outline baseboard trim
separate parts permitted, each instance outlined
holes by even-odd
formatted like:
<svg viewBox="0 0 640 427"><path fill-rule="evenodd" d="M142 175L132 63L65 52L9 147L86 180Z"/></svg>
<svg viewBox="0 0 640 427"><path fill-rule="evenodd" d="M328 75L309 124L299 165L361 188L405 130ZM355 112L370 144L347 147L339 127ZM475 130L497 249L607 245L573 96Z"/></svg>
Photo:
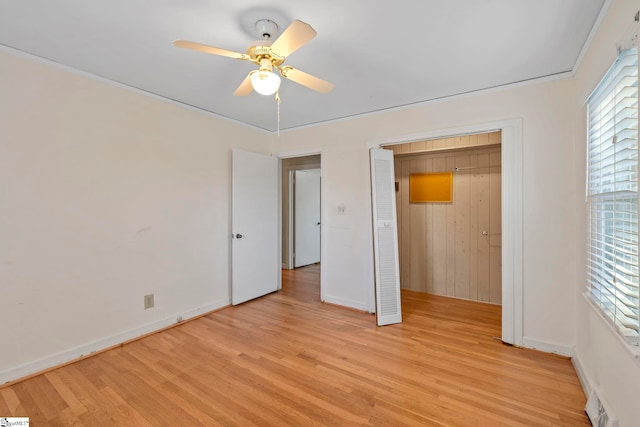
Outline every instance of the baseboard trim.
<svg viewBox="0 0 640 427"><path fill-rule="evenodd" d="M173 327L190 320L198 318L219 310L230 305L230 301L226 298L211 303L203 306L167 317L118 334L107 337L91 342L33 361L0 372L0 388L11 385L29 378L75 362L111 349L140 339L150 335Z"/></svg>
<svg viewBox="0 0 640 427"><path fill-rule="evenodd" d="M586 372L578 354L575 354L571 360L579 380L585 396L589 397L594 388L593 382Z"/></svg>
<svg viewBox="0 0 640 427"><path fill-rule="evenodd" d="M573 348L554 343L533 339L525 336L523 339L523 347L528 348L534 349L545 352L550 353L556 354L568 357L574 357L574 352Z"/></svg>

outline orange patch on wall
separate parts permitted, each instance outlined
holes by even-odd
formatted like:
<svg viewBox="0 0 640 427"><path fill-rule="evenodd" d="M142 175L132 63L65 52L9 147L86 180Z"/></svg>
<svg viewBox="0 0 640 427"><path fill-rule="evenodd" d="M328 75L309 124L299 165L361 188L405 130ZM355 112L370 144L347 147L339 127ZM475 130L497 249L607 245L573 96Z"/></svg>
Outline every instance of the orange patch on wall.
<svg viewBox="0 0 640 427"><path fill-rule="evenodd" d="M420 173L410 174L409 179L409 189L410 203L452 203L453 191L453 172L444 172L442 173Z"/></svg>

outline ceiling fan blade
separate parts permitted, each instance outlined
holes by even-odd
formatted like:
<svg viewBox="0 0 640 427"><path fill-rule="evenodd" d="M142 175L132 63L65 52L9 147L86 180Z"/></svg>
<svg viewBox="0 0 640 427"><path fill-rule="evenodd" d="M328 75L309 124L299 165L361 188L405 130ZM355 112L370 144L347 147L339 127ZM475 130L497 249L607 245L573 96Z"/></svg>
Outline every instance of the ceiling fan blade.
<svg viewBox="0 0 640 427"><path fill-rule="evenodd" d="M281 74L286 78L304 86L320 93L328 93L333 89L334 85L331 83L294 68L289 66L281 68Z"/></svg>
<svg viewBox="0 0 640 427"><path fill-rule="evenodd" d="M288 56L314 38L317 34L315 30L308 24L299 20L294 20L276 40L271 44L271 50L280 56L284 57Z"/></svg>
<svg viewBox="0 0 640 427"><path fill-rule="evenodd" d="M251 81L251 76L254 72L250 72L236 90L233 94L235 96L246 96L250 94L253 90L253 87Z"/></svg>
<svg viewBox="0 0 640 427"><path fill-rule="evenodd" d="M174 46L198 51L213 54L242 60L249 59L248 55L236 52L215 47L193 42L188 41L184 40L177 40L173 42Z"/></svg>

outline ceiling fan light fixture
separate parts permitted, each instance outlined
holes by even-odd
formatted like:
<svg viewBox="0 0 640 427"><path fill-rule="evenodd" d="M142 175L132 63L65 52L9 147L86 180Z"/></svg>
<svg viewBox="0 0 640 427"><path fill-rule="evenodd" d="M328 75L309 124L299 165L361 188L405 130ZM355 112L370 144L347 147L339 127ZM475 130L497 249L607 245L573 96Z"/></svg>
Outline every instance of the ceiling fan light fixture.
<svg viewBox="0 0 640 427"><path fill-rule="evenodd" d="M253 87L255 91L262 95L272 95L277 92L280 86L281 81L280 77L271 71L260 70L255 72L251 75L251 82Z"/></svg>

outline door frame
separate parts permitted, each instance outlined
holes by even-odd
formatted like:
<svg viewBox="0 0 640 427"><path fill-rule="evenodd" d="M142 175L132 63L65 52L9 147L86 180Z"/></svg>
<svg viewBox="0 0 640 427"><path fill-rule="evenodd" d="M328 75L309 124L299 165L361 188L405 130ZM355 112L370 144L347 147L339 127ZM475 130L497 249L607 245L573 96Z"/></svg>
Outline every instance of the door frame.
<svg viewBox="0 0 640 427"><path fill-rule="evenodd" d="M290 177L294 170L319 169L321 177L324 177L324 151L319 149L317 150L295 151L289 151L276 154L280 163L280 168L282 171L282 160L290 158L304 157L318 155L320 156L320 164L316 166L312 165L308 165L292 168L287 172ZM325 246L326 241L325 228L321 226L320 243L320 297L322 302L326 301L324 292L325 286L325 275L323 259L326 259ZM292 230L292 200L290 196L288 201L289 209L289 222L288 226L289 230L288 240L290 249L288 254L287 267L293 266L292 253L292 241L293 235ZM324 205L326 186L321 184L320 195L320 204L321 206L320 219L321 224L325 224L325 203ZM280 214L280 242L282 242L282 211ZM289 184L287 190L291 195L292 186L292 182L289 178ZM282 192L282 184L278 186ZM280 180L283 174L280 173ZM282 200L282 193L279 200Z"/></svg>
<svg viewBox="0 0 640 427"><path fill-rule="evenodd" d="M436 139L501 130L501 158L502 172L501 176L502 246L502 341L519 346L523 346L524 276L523 265L523 158L524 154L523 139L523 122L521 118L450 128L439 129L415 134L395 136L368 141L368 148L383 148L387 146L420 141L430 139Z"/></svg>
<svg viewBox="0 0 640 427"><path fill-rule="evenodd" d="M294 248L294 199L293 201L294 193L294 185L293 183L296 169L295 167L288 170L288 184L287 188L288 196L288 239L288 248L286 264L285 268L290 269L295 268L293 253L294 253L293 246Z"/></svg>

